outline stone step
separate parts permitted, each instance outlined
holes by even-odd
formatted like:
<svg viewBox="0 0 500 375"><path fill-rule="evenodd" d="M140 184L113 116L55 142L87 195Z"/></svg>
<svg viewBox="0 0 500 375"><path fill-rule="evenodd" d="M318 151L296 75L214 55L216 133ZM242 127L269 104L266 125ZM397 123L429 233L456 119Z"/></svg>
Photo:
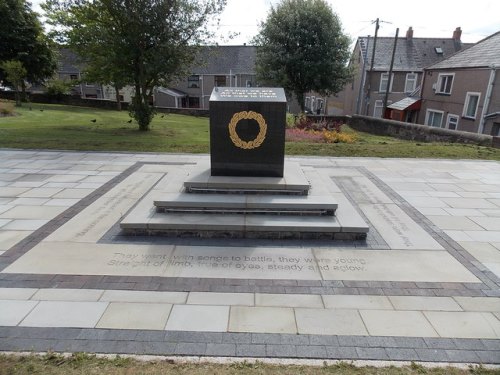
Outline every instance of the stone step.
<svg viewBox="0 0 500 375"><path fill-rule="evenodd" d="M157 193L146 196L121 222L120 226L124 235L144 235L182 237L215 238L271 238L276 239L283 238L302 239L311 238L342 239L349 240L366 238L369 227L348 202L342 204L337 211L337 216L311 216L243 214L232 214L174 213L165 213L157 212L156 208L152 203L159 198Z"/></svg>
<svg viewBox="0 0 500 375"><path fill-rule="evenodd" d="M284 177L241 177L219 176L211 176L209 168L205 169L200 169L193 171L188 180L184 182L185 191L189 193L217 193L240 194L278 194L301 195L307 195L311 186L297 163L286 163L284 169Z"/></svg>
<svg viewBox="0 0 500 375"><path fill-rule="evenodd" d="M160 199L155 200L154 204L159 212L223 213L256 214L283 214L306 215L334 215L338 205L335 199L330 196L301 196L289 195L285 196L271 195L264 196L258 195L200 194L192 194L179 193L175 194L163 194Z"/></svg>
<svg viewBox="0 0 500 375"><path fill-rule="evenodd" d="M134 223L130 218L120 222L124 234L141 235L156 235L182 237L227 238L257 238L280 239L284 238L297 239L311 238L316 239L361 239L366 237L368 227L343 227L335 216L303 216L247 215L202 214L178 213L160 214L158 213L145 222L143 221Z"/></svg>

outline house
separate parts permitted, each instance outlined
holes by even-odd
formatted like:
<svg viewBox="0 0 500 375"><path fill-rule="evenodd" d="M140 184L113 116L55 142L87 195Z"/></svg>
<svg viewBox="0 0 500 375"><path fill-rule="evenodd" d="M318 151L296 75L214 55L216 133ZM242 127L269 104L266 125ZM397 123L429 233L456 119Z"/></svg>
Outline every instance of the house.
<svg viewBox="0 0 500 375"><path fill-rule="evenodd" d="M61 48L59 51L59 59L57 73L57 79L64 81L74 81L74 85L71 89L71 94L75 95L79 95L83 98L103 99L104 97L102 85L96 83L84 81L82 74L82 64L75 53L66 48Z"/></svg>
<svg viewBox="0 0 500 375"><path fill-rule="evenodd" d="M256 46L207 46L201 48L191 69L191 74L184 79L176 82L168 88L159 87L155 90L154 101L155 107L186 108L208 109L210 96L214 87L251 87L256 86L255 59L256 53Z"/></svg>
<svg viewBox="0 0 500 375"><path fill-rule="evenodd" d="M418 122L426 125L464 131L500 136L500 79L498 72L500 68L500 31L476 43L475 45L425 69L422 91L422 104Z"/></svg>
<svg viewBox="0 0 500 375"><path fill-rule="evenodd" d="M385 117L411 122L416 122L418 112L420 104L419 98L422 78L424 68L447 58L459 51L470 46L461 42L461 28L456 28L451 38L416 38L411 26L407 31L405 37L397 38L392 74L389 81L389 73L395 38L391 37L378 37L375 42L374 38L368 37L358 37L351 59L350 64L354 71L354 79L344 90L344 115L360 114L377 117L383 117L384 100L388 89L387 101L388 111ZM407 99L391 109L391 104L395 104L403 99Z"/></svg>

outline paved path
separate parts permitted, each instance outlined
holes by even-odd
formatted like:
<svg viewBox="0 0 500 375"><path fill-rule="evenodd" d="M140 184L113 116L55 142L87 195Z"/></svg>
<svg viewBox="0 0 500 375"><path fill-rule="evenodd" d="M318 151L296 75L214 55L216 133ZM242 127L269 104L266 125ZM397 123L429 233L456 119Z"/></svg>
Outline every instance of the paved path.
<svg viewBox="0 0 500 375"><path fill-rule="evenodd" d="M73 351L177 355L395 360L500 364L500 166L497 162L471 161L347 158L291 158L322 193L354 206L371 228L366 241L303 241L145 238L121 236L118 223L151 188L169 190L194 167L208 163L208 156L151 154L57 152L0 150L0 350Z"/></svg>

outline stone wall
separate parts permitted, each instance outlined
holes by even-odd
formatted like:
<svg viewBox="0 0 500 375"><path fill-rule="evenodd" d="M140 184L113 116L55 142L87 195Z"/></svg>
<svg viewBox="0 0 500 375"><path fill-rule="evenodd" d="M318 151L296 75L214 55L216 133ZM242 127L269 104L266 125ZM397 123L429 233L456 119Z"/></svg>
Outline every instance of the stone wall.
<svg viewBox="0 0 500 375"><path fill-rule="evenodd" d="M79 96L67 95L63 95L59 97L53 96L43 93L32 94L29 94L29 100L34 103L53 104L58 104L78 106L107 109L116 109L117 102L104 99L98 99L82 98ZM14 91L0 91L0 98L3 99L15 100ZM128 110L128 103L122 102L121 104L122 110Z"/></svg>
<svg viewBox="0 0 500 375"><path fill-rule="evenodd" d="M493 137L488 135L438 128L424 125L409 123L358 115L354 115L346 120L350 127L356 130L378 135L386 136L390 136L402 139L424 142L447 142L454 143L475 144L485 146L491 146L498 143L493 141Z"/></svg>
<svg viewBox="0 0 500 375"><path fill-rule="evenodd" d="M183 108L161 107L156 107L157 112L166 113L178 114L185 115L201 117L208 117L209 115L209 109Z"/></svg>

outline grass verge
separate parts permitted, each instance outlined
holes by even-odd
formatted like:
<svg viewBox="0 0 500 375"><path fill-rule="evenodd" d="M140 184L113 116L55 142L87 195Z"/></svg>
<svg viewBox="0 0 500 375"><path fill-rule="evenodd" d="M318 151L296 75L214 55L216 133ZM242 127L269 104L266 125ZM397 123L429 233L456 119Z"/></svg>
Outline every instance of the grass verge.
<svg viewBox="0 0 500 375"><path fill-rule="evenodd" d="M41 104L24 105L20 108L16 108L17 116L0 117L0 147L28 149L53 149L103 151L161 152L180 153L209 153L209 123L207 118L168 114L159 114L153 119L150 132L140 132L137 125L131 120L126 111L120 112L90 108ZM352 157L384 157L471 159L481 159L500 160L500 149L479 146L447 143L425 143L408 141L362 133L346 128L342 131L355 133L358 142L352 144L338 143L286 142L286 155L302 155Z"/></svg>
<svg viewBox="0 0 500 375"><path fill-rule="evenodd" d="M415 363L402 367L372 367L368 366L357 367L347 362L341 362L331 365L324 365L320 367L292 365L273 365L260 362L242 362L229 364L197 363L177 363L171 360L143 361L117 356L113 358L105 358L82 353L74 353L70 357L52 353L41 356L32 355L24 356L0 355L0 375L16 375L49 374L55 375L96 374L116 375L121 374L146 374L150 375L177 374L202 375L213 374L221 375L238 374L279 375L285 374L292 375L332 374L345 375L420 375L424 374L433 375L463 375L467 374L480 375L498 375L499 371L495 369L487 369L481 366L471 366L465 369L450 367L440 367L428 368Z"/></svg>

